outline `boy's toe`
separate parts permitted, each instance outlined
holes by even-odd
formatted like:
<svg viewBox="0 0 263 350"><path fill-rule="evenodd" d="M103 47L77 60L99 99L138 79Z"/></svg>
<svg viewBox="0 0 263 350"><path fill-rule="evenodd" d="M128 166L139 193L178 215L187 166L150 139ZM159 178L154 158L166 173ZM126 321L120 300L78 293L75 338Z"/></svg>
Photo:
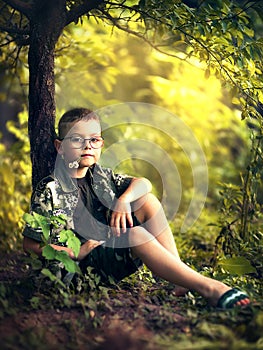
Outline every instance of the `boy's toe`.
<svg viewBox="0 0 263 350"><path fill-rule="evenodd" d="M239 307L246 306L250 304L250 300L248 296L243 292L236 288L232 288L223 294L219 299L217 304L217 308L224 309L230 309L239 306Z"/></svg>

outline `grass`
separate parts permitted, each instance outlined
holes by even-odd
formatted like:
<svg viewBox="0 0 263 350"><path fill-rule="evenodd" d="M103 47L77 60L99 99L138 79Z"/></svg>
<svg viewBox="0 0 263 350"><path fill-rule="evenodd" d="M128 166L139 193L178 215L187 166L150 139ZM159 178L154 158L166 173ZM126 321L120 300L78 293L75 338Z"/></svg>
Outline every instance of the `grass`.
<svg viewBox="0 0 263 350"><path fill-rule="evenodd" d="M253 306L243 309L237 309L221 312L207 305L201 297L190 293L185 297L177 298L170 283L160 280L155 280L146 268L125 280L118 285L109 286L101 286L87 282L83 291L79 293L73 293L51 283L47 279L43 279L36 289L32 283L32 272L24 268L23 255L19 254L13 254L1 259L0 301L1 305L0 322L0 333L1 349L69 349L109 349L114 350L155 349L199 349L238 349L263 349L263 339L262 335L263 321L263 308L262 297L259 293L259 285L248 276L239 279L235 278L234 282L244 287L247 279L255 288L249 292L254 301Z"/></svg>
<svg viewBox="0 0 263 350"><path fill-rule="evenodd" d="M214 243L218 228L208 225L208 219L204 218L189 232L175 234L178 247L182 257L190 266L205 275L219 279L230 285L239 287L247 292L254 303L245 309L236 309L222 312L207 305L204 299L193 293L188 293L186 297L176 297L172 284L156 278L145 268L116 285L101 286L96 278L83 279L80 292L65 289L61 284L57 284L45 276L38 278L21 252L4 253L0 255L0 342L2 350L30 349L39 350L67 349L116 350L188 350L210 350L217 349L236 350L263 349L263 322L262 279L259 272L240 275L228 273L214 263L213 256ZM34 268L40 268L35 263Z"/></svg>

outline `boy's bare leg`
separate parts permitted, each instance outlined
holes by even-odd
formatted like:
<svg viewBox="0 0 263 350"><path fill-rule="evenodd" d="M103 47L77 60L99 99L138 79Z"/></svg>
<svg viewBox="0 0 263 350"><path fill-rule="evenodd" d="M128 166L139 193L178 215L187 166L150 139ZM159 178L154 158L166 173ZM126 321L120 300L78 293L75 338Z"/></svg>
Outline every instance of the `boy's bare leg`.
<svg viewBox="0 0 263 350"><path fill-rule="evenodd" d="M172 253L175 257L180 258L173 235L161 204L157 198L153 194L149 193L140 199L135 203L135 214L138 220L142 223L144 228L150 233L159 241L162 246Z"/></svg>
<svg viewBox="0 0 263 350"><path fill-rule="evenodd" d="M152 194L148 194L134 204L138 209L134 212L137 218L143 225L143 226L152 236L147 237L147 239L155 239L169 252L177 259L180 260L180 258L173 235L164 212L161 204L157 198ZM187 293L188 289L177 285L175 285L175 291L177 296L182 296Z"/></svg>
<svg viewBox="0 0 263 350"><path fill-rule="evenodd" d="M133 254L141 259L152 272L160 277L177 285L182 286L187 289L194 290L204 297L212 305L216 305L221 295L232 288L219 281L206 277L191 269L169 251L156 239L150 239L150 233L141 227L135 227L131 230L130 241ZM241 305L248 302L244 300L238 303Z"/></svg>

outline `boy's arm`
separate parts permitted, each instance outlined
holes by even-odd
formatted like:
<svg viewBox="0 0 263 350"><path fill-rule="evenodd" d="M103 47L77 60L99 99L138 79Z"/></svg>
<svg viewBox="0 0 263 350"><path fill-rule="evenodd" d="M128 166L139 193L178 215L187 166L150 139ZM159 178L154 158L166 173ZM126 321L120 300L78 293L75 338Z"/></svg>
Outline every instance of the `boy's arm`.
<svg viewBox="0 0 263 350"><path fill-rule="evenodd" d="M43 216L48 216L53 213L54 208L53 207L53 203L52 192L45 182L44 184L45 179L43 179L43 183L41 182L33 193L31 201L31 212L35 212ZM24 239L23 240L23 248L26 253L34 252L37 256L42 257L42 249L41 245L42 239L42 232L41 228L34 228L27 224L26 225L23 232ZM71 258L75 258L73 252L70 248L54 244L50 244L53 248L59 251L63 250L66 251Z"/></svg>
<svg viewBox="0 0 263 350"><path fill-rule="evenodd" d="M42 254L42 250L40 246L40 242L37 241L31 238L23 236L23 248L26 253L28 253L32 252L36 254L36 255L40 257Z"/></svg>
<svg viewBox="0 0 263 350"><path fill-rule="evenodd" d="M130 184L127 189L118 199L118 200L126 203L130 203L140 198L150 192L151 192L152 188L152 184L151 183L148 179L144 178L133 178Z"/></svg>
<svg viewBox="0 0 263 350"><path fill-rule="evenodd" d="M42 250L41 243L33 239L28 237L24 237L23 242L23 248L26 253L34 252L37 256L41 257L42 255ZM73 259L75 257L73 252L70 248L56 245L52 244L50 244L51 247L56 250L61 251L63 250L67 252L69 256Z"/></svg>
<svg viewBox="0 0 263 350"><path fill-rule="evenodd" d="M50 244L50 246L54 249L58 251L66 251L70 258L75 260L79 260L79 261L83 259L95 248L99 245L103 244L103 242L101 241L90 240L86 242L81 246L80 251L77 258L75 256L71 248L56 245L54 244ZM42 252L41 243L28 237L24 237L23 243L23 247L24 251L28 253L33 252L40 257L42 256Z"/></svg>
<svg viewBox="0 0 263 350"><path fill-rule="evenodd" d="M152 188L151 182L145 178L133 178L129 186L118 199L115 205L112 213L111 218L110 224L116 236L120 236L121 232L126 232L127 222L130 227L134 226L133 225L133 221L131 213L131 203L145 195L150 192L151 192Z"/></svg>

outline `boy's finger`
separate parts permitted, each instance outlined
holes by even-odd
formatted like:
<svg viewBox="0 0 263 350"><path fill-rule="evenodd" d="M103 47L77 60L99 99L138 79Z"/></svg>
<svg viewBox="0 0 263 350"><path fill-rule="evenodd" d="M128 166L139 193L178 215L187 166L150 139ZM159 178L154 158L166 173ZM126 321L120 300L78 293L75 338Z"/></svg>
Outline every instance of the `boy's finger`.
<svg viewBox="0 0 263 350"><path fill-rule="evenodd" d="M121 218L121 224L122 232L125 233L126 231L126 216L124 213Z"/></svg>
<svg viewBox="0 0 263 350"><path fill-rule="evenodd" d="M116 235L118 238L120 235L120 219L117 217L116 216L112 226L114 235Z"/></svg>
<svg viewBox="0 0 263 350"><path fill-rule="evenodd" d="M133 219L131 213L127 213L127 217L126 218L128 222L129 226L129 227L133 227Z"/></svg>
<svg viewBox="0 0 263 350"><path fill-rule="evenodd" d="M113 213L110 220L110 227L114 228L112 227L114 227L114 223L115 219Z"/></svg>

